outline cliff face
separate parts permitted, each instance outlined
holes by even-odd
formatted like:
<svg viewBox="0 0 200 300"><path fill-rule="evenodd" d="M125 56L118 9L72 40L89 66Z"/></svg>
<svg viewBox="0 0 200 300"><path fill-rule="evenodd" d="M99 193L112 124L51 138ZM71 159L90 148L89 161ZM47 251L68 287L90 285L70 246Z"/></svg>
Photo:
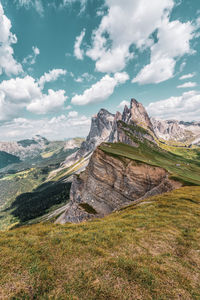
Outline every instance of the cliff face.
<svg viewBox="0 0 200 300"><path fill-rule="evenodd" d="M168 174L164 169L137 162L126 158L121 159L109 155L97 148L93 154L85 171L78 176L75 176L71 189L69 206L65 212L57 221L59 223L73 222L77 223L91 218L104 216L124 206L128 205L134 201L142 199L152 195L160 194L174 189L178 184L168 179Z"/></svg>
<svg viewBox="0 0 200 300"><path fill-rule="evenodd" d="M86 139L81 145L79 150L75 153L68 157L62 164L62 166L67 167L72 165L76 162L81 158L85 157L96 149L97 146L104 142L108 141L114 122L115 115L114 115L110 113L106 110L105 109L101 109L98 113L98 114L92 117L90 131Z"/></svg>
<svg viewBox="0 0 200 300"><path fill-rule="evenodd" d="M150 119L143 105L136 100L131 98L130 109L126 106L125 105L124 111L122 117L122 119L125 123L130 124L134 123L135 124L143 128L151 131L154 132L152 124Z"/></svg>

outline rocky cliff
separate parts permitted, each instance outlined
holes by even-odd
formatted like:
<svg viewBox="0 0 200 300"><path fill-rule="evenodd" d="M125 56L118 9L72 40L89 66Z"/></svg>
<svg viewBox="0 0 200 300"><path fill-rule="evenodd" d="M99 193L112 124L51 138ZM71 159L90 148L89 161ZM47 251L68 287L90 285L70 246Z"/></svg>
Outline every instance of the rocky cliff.
<svg viewBox="0 0 200 300"><path fill-rule="evenodd" d="M95 150L97 146L104 142L108 141L114 123L115 115L111 114L111 113L104 109L101 109L98 113L98 114L92 117L90 131L86 139L81 145L79 150L75 153L70 156L62 163L62 167L67 167L72 165L80 159L85 157L87 156Z"/></svg>
<svg viewBox="0 0 200 300"><path fill-rule="evenodd" d="M163 169L159 167L153 166L125 158L120 158L109 155L101 150L100 148L97 148L93 154L85 171L79 175L75 176L72 185L70 195L70 202L68 207L64 214L56 221L59 223L73 222L77 223L91 218L104 216L133 202L154 195L163 193L171 190L181 185L168 178L168 173Z"/></svg>

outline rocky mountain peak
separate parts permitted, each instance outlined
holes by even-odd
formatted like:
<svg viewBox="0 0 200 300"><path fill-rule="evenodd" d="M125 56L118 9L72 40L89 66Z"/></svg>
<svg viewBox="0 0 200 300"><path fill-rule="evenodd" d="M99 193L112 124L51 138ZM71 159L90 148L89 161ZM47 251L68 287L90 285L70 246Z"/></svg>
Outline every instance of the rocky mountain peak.
<svg viewBox="0 0 200 300"><path fill-rule="evenodd" d="M133 121L137 125L146 129L151 129L149 130L153 131L153 127L150 119L146 111L146 110L142 104L137 101L138 100L134 99L135 98L131 99L130 108L131 117L131 121Z"/></svg>
<svg viewBox="0 0 200 300"><path fill-rule="evenodd" d="M143 105L136 100L137 99L132 98L130 103L130 107L129 109L127 105L125 105L124 110L122 115L122 119L125 123L129 124L133 123L139 126L152 131L153 132L154 132L152 124L150 119Z"/></svg>
<svg viewBox="0 0 200 300"><path fill-rule="evenodd" d="M109 137L113 127L115 116L115 115L102 108L97 114L92 117L91 121L91 125L89 133L86 139L81 145L80 149L75 153L70 156L64 161L62 165L65 166L69 166L73 164L78 160L81 158L86 157L88 154L93 152L96 148L99 145L103 142L109 141Z"/></svg>

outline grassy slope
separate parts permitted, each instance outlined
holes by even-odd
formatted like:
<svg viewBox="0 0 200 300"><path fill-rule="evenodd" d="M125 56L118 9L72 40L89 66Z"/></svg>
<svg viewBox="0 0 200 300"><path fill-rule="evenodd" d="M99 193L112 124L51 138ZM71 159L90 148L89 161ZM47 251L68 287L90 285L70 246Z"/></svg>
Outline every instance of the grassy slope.
<svg viewBox="0 0 200 300"><path fill-rule="evenodd" d="M10 231L1 233L0 238L1 255L0 260L0 298L7 299L121 299L200 299L200 187L184 187L175 191L147 199L139 204L132 206L104 218L77 225L63 225L41 224L24 227Z"/></svg>
<svg viewBox="0 0 200 300"><path fill-rule="evenodd" d="M200 185L200 163L196 160L186 158L180 155L181 151L179 149L179 155L169 152L163 150L150 143L140 143L137 141L140 147L132 147L128 145L120 143L115 143L113 144L109 143L105 143L100 146L100 149L109 154L117 157L123 159L123 156L134 160L143 162L152 165L161 167L166 169L170 173L172 178L176 179L183 182L187 185ZM188 149L188 152L193 151L190 149Z"/></svg>

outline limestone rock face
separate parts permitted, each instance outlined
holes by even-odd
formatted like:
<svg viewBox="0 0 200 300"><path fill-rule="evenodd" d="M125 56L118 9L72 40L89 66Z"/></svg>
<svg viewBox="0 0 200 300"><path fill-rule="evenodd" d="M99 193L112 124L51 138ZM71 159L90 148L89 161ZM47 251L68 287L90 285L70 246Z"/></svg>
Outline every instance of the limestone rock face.
<svg viewBox="0 0 200 300"><path fill-rule="evenodd" d="M131 99L130 110L130 120L136 124L137 125L144 128L144 129L148 129L152 131L153 133L153 127L150 119L143 105L136 100L135 99Z"/></svg>
<svg viewBox="0 0 200 300"><path fill-rule="evenodd" d="M79 150L75 153L68 157L62 164L63 166L68 167L73 164L81 158L85 157L90 153L94 151L98 145L109 140L109 137L113 127L115 116L106 110L105 109L101 109L98 113L98 114L92 117L90 131L86 139L81 145Z"/></svg>
<svg viewBox="0 0 200 300"><path fill-rule="evenodd" d="M93 154L85 171L78 176L75 176L72 185L70 195L70 202L67 209L57 222L61 223L72 222L77 223L91 218L104 216L122 207L130 204L137 200L145 198L149 196L163 193L174 189L177 183L174 182L168 179L168 174L164 169L133 161L124 157L122 160L107 154L98 148L97 148Z"/></svg>

